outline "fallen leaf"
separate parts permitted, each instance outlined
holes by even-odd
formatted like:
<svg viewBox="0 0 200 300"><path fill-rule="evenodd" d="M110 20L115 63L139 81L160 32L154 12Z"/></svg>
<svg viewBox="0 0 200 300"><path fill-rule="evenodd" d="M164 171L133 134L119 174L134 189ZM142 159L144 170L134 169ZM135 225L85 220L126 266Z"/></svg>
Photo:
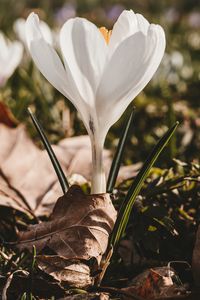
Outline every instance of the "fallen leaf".
<svg viewBox="0 0 200 300"><path fill-rule="evenodd" d="M70 188L66 194L58 199L52 213L49 218L49 221L33 225L28 226L27 230L19 233L19 237L17 247L20 250L28 249L30 252L34 244L38 254L38 263L41 268L56 279L60 281L65 281L68 285L78 287L85 287L93 283L93 279L90 273L92 268L88 267L88 261L93 258L96 258L95 271L100 264L102 256L106 252L109 237L115 222L117 213L111 201L109 194L85 195L80 187L75 185ZM49 249L56 255L44 255L45 249Z"/></svg>
<svg viewBox="0 0 200 300"><path fill-rule="evenodd" d="M2 124L0 126L0 138L1 142L0 153L0 205L7 206L27 213L28 212L32 213L37 216L47 214L51 211L56 199L62 195L62 191L59 184L57 177L45 150L40 150L33 142L28 135L24 126L21 125L13 129L12 129ZM90 169L91 157L90 145L88 136L82 136L80 137L70 138L62 140L58 145L52 146L60 163L64 171L67 176L77 173L90 176ZM108 151L104 153L105 163L110 160ZM85 163L81 164L81 159ZM81 166L83 173L79 168ZM80 153L84 154L81 157Z"/></svg>
<svg viewBox="0 0 200 300"><path fill-rule="evenodd" d="M130 178L132 178L136 176L142 165L142 163L140 162L138 163L137 163L133 165L122 166L119 171L119 176L118 174L117 182L120 183Z"/></svg>
<svg viewBox="0 0 200 300"><path fill-rule="evenodd" d="M35 245L38 253L47 246L51 249L58 255L68 258L74 259L75 258L88 260L94 256L99 262L102 255L105 251L107 246L109 234L110 234L114 225L116 218L116 212L110 198L109 194L85 195L79 186L72 186L65 195L59 198L48 221L38 224L29 226L26 231L19 233L19 239L18 248L21 250L25 248L31 250L33 245Z"/></svg>
<svg viewBox="0 0 200 300"><path fill-rule="evenodd" d="M76 294L68 296L64 298L60 298L59 300L109 300L110 298L108 294L104 293L87 293L87 292L83 294Z"/></svg>
<svg viewBox="0 0 200 300"><path fill-rule="evenodd" d="M18 123L18 122L14 116L9 108L1 101L0 102L0 123L2 123L10 127L15 127Z"/></svg>
<svg viewBox="0 0 200 300"><path fill-rule="evenodd" d="M165 267L158 267L147 270L135 277L132 281L127 288L123 288L122 290L127 292L130 294L138 296L143 299L148 299L146 300L155 299L167 299L173 297L176 299L176 296L186 295L187 291L184 285L176 283L173 279L174 275L178 280L178 276L174 270L167 266ZM128 300L127 296L123 298Z"/></svg>
<svg viewBox="0 0 200 300"><path fill-rule="evenodd" d="M47 273L60 282L64 282L69 286L74 286L77 288L81 288L93 285L94 281L91 275L91 272L89 266L82 262L78 260L70 260L58 255L38 255L37 258L37 262L40 268L46 273Z"/></svg>
<svg viewBox="0 0 200 300"><path fill-rule="evenodd" d="M0 205L10 207L26 213L29 213L35 216L41 216L50 213L55 203L56 199L62 195L62 191L56 175L46 151L38 148L30 138L27 133L26 128L22 125L15 128L10 128L0 123L0 139L1 143L0 152ZM63 139L58 144L52 146L64 172L69 179L74 173L84 176L79 178L78 182L83 183L85 178L90 181L91 175L91 156L90 141L88 136L78 136L76 137ZM119 181L124 180L136 174L138 167L137 165L124 167L120 170L119 177ZM111 165L110 151L105 149L104 154L104 165L107 174Z"/></svg>

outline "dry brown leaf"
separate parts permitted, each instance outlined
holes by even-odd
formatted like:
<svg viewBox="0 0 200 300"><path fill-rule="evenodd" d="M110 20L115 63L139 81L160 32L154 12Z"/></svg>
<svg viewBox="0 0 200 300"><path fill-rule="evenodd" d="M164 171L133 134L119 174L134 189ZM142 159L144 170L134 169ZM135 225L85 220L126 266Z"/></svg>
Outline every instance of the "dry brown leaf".
<svg viewBox="0 0 200 300"><path fill-rule="evenodd" d="M173 278L174 274L177 278L178 276L172 268L167 266L165 267L158 267L146 270L134 278L127 288L121 289L134 296L138 296L142 299L148 299L146 300L155 299L166 299L180 295L186 295L186 289L184 285L179 285L175 283L172 278ZM124 297L125 300L129 299L128 297Z"/></svg>
<svg viewBox="0 0 200 300"><path fill-rule="evenodd" d="M105 252L107 247L109 236L113 228L116 218L116 211L111 201L109 194L88 195L84 194L80 187L73 185L65 195L59 198L48 221L34 225L28 226L27 230L19 233L19 239L17 245L19 250L27 249L31 250L34 244L38 253L42 255L38 255L38 264L44 271L52 276L57 280L66 282L68 285L78 287L85 287L93 283L93 279L90 273L90 268L87 263L91 258L95 258L97 263L95 265L95 270L100 263L102 256ZM45 249L51 250L56 255L43 255Z"/></svg>
<svg viewBox="0 0 200 300"><path fill-rule="evenodd" d="M7 206L25 212L29 211L33 212L36 216L45 214L50 212L57 198L62 195L62 192L57 177L45 150L40 150L32 141L27 134L23 125L13 129L12 129L2 124L0 126L0 139L1 143L0 152L0 205ZM88 136L77 137L65 139L57 145L53 147L58 159L59 160L64 171L68 175L75 173L90 176L91 158L90 144ZM110 160L108 150L105 154L105 163ZM81 157L80 153L85 153ZM80 165L83 171L81 173Z"/></svg>
<svg viewBox="0 0 200 300"><path fill-rule="evenodd" d="M45 153L37 148L27 135L23 126L20 126L14 129L11 129L1 124L0 129L0 138L1 142L0 155L0 205L9 206L24 212L29 210L37 215L43 213L43 209L40 205L43 197L51 188L55 183L57 178ZM50 199L46 199L46 205L51 207ZM61 192L59 191L59 196Z"/></svg>
<svg viewBox="0 0 200 300"><path fill-rule="evenodd" d="M15 127L18 123L18 122L8 107L1 101L0 102L0 123L2 123L10 127Z"/></svg>
<svg viewBox="0 0 200 300"><path fill-rule="evenodd" d="M45 272L52 276L52 277L60 282L65 282L65 284L79 288L81 288L93 285L94 280L92 278L89 266L82 262L78 260L70 260L60 256L56 255L46 256L48 255L40 255L38 256L37 257L37 261L40 268Z"/></svg>
<svg viewBox="0 0 200 300"><path fill-rule="evenodd" d="M64 298L60 298L59 300L109 300L110 298L108 294L104 293L83 293L85 294L80 294L70 295Z"/></svg>
<svg viewBox="0 0 200 300"><path fill-rule="evenodd" d="M142 165L142 164L143 163L139 162L133 165L122 166L120 169L119 174L117 180L118 183L120 183L130 178L132 178L136 176Z"/></svg>
<svg viewBox="0 0 200 300"><path fill-rule="evenodd" d="M20 231L18 248L22 249L26 248L31 250L33 245L35 245L38 253L47 246L57 254L68 259L83 259L87 260L93 257L100 261L102 255L105 251L107 246L109 234L110 234L114 225L116 218L116 212L110 198L109 194L88 195L84 194L79 186L72 186L66 194L58 199L48 222L44 222L39 224L29 226L27 231L21 232Z"/></svg>
<svg viewBox="0 0 200 300"><path fill-rule="evenodd" d="M10 128L0 123L0 139L1 143L0 152L0 205L14 208L23 212L29 212L36 216L39 216L50 213L57 198L62 195L62 191L56 175L49 158L45 150L40 150L33 142L28 135L24 126L21 125L16 128ZM59 144L53 146L56 155L62 167L64 172L68 177L74 174L80 174L88 180L91 178L91 156L90 141L88 136L79 136L71 138L67 138L59 142ZM122 168L119 174L119 181L123 180L131 176L135 175L137 166L129 166ZM111 165L110 151L104 150L104 165L107 174Z"/></svg>

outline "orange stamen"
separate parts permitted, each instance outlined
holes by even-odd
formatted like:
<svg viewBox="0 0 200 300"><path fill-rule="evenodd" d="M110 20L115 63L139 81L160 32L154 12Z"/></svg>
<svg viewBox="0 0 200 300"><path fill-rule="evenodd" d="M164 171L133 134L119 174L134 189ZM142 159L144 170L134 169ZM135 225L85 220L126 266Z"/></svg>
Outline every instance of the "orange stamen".
<svg viewBox="0 0 200 300"><path fill-rule="evenodd" d="M112 30L109 30L105 27L100 27L99 29L103 36L107 44L109 43L112 32Z"/></svg>

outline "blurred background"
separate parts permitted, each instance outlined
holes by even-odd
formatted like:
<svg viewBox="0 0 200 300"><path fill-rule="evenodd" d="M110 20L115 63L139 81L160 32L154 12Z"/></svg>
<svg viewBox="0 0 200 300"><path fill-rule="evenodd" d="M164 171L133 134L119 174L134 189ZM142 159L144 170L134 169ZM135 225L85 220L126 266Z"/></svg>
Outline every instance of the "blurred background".
<svg viewBox="0 0 200 300"><path fill-rule="evenodd" d="M10 40L9 45L18 40L23 46L23 54L9 76L3 78L4 64L3 53L7 49L0 33L0 123L5 111L2 103L7 105L15 118L14 124L25 123L32 137L39 146L41 146L38 136L28 116L27 107L30 106L35 113L52 143L56 143L65 137L87 134L75 108L59 92L55 90L36 68L27 50L23 34L24 24L22 19L26 19L30 12L35 11L50 29L43 29L49 32L54 46L59 54L58 36L60 28L69 18L77 16L85 17L100 27L105 26L110 30L123 9L131 9L135 12L142 14L152 23L160 24L165 30L167 43L166 52L155 76L127 109L123 116L110 130L106 140L106 147L114 151L126 119L135 106L135 117L132 130L123 160L124 165L137 164L144 161L155 144L168 128L172 126L177 119L180 123L177 132L151 172L134 207L126 233L125 242L133 248L127 248L120 254L125 263L135 253L139 253L138 257L154 258L168 261L172 259L191 261L196 229L200 221L200 193L198 177L199 176L200 130L200 4L199 0L121 0L73 0L69 1L59 0L19 0L0 0L0 31ZM119 195L114 204L118 206L126 193L131 182L128 181L119 185L118 191ZM121 264L118 271L121 277ZM10 58L16 58L13 53Z"/></svg>
<svg viewBox="0 0 200 300"><path fill-rule="evenodd" d="M151 23L157 23L163 26L166 34L167 46L164 58L155 76L144 90L129 107L122 118L110 130L106 142L108 148L114 149L120 134L125 119L131 111L133 104L136 108L135 117L132 135L127 148L127 153L124 163L129 164L144 160L155 143L162 135L177 119L180 123L179 128L165 153L157 164L169 168L173 163L173 157L188 162L195 162L199 159L200 143L200 99L199 95L200 65L199 61L200 55L200 0L178 0L174 1L166 0L161 1L151 0L125 0L121 1L113 0L74 0L68 1L60 0L50 1L0 0L0 30L11 40L19 40L19 35L14 24L18 18L26 18L31 11L37 12L42 20L48 24L52 31L55 48L59 48L57 44L59 30L64 22L72 17L79 16L87 18L98 26L104 26L111 29L121 12L125 9L131 9L135 12L143 14ZM31 134L37 140L27 115L27 107L31 106L40 121L47 132L51 142L56 142L63 137L84 134L85 130L73 106L46 81L36 68L24 46L23 58L19 66L12 75L0 89L0 100L9 106L18 121L27 123Z"/></svg>

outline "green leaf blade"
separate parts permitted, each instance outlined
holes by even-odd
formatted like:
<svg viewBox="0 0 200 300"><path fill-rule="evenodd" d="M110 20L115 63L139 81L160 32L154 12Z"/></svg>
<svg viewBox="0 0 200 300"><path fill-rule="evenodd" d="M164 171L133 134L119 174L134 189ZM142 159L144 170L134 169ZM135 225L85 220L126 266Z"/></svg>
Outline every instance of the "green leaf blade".
<svg viewBox="0 0 200 300"><path fill-rule="evenodd" d="M174 133L179 123L177 121L172 128L168 130L158 142L152 151L143 165L140 171L136 177L129 190L120 208L117 220L114 227L110 240L109 244L109 248L111 245L115 248L117 245L120 239L125 231L129 218L132 208L136 198L140 191L144 182L148 175L150 170L159 156L170 140Z"/></svg>
<svg viewBox="0 0 200 300"><path fill-rule="evenodd" d="M107 184L107 192L110 193L113 191L116 181L121 163L122 157L123 156L128 137L133 121L134 114L134 110L133 110L130 115L123 130L120 140L119 140L117 148L115 154L113 158L112 164L109 172Z"/></svg>
<svg viewBox="0 0 200 300"><path fill-rule="evenodd" d="M56 173L61 186L62 190L64 194L66 193L69 187L69 184L62 169L54 152L43 130L39 122L32 112L30 108L28 108L28 112L34 125L40 136L42 142L47 152L52 163L54 169Z"/></svg>

